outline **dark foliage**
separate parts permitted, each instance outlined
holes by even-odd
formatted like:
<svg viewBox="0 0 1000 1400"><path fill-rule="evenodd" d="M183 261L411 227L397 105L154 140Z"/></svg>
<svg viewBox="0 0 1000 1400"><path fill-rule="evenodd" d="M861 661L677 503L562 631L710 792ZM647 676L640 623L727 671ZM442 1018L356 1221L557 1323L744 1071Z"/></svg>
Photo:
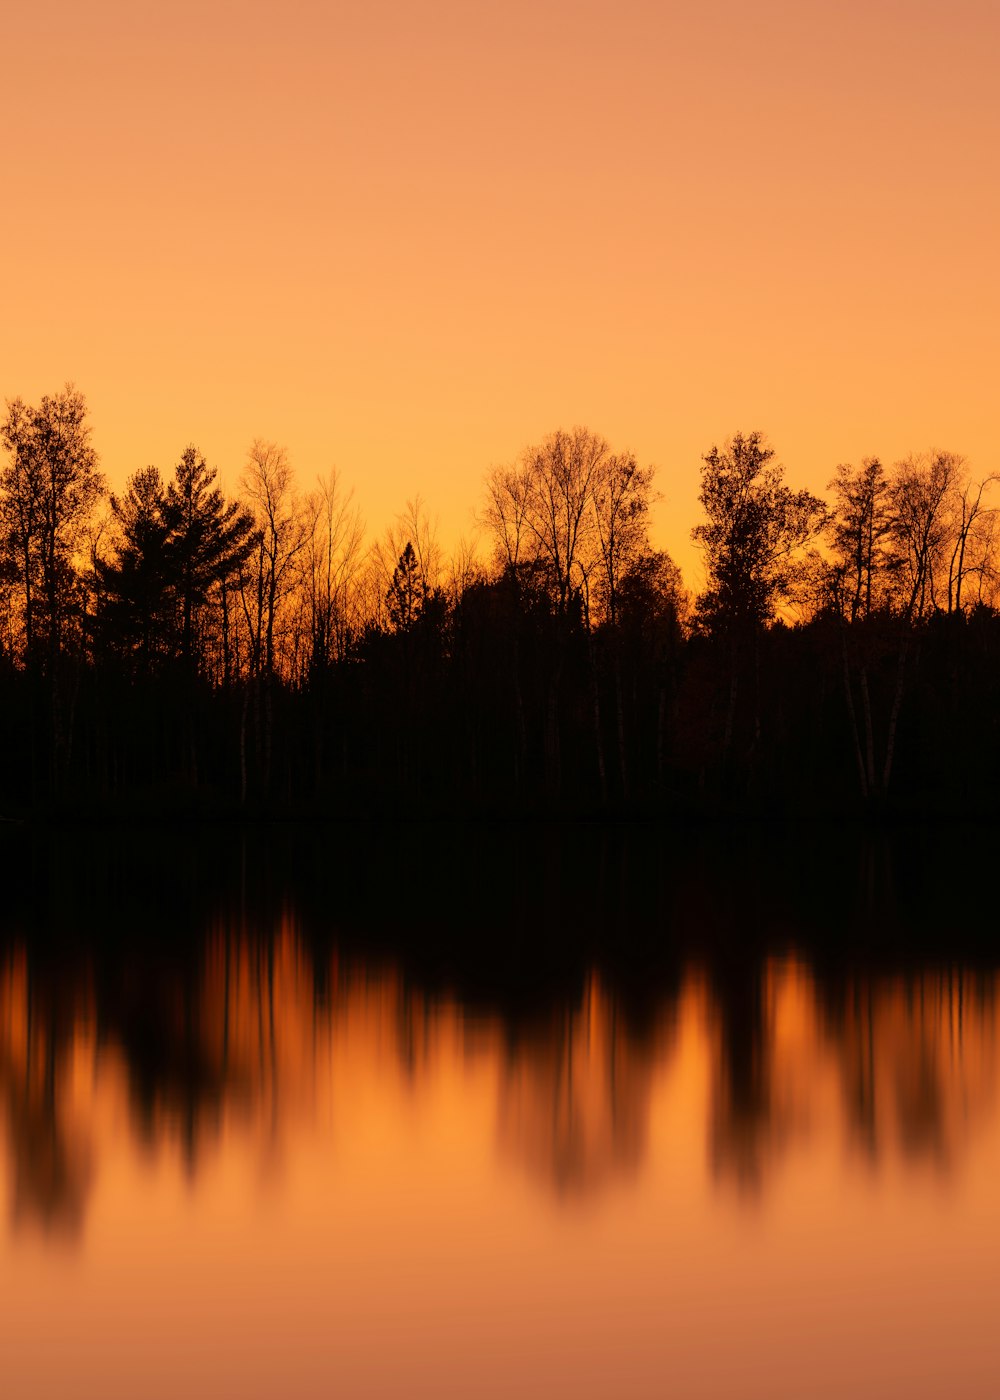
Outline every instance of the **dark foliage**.
<svg viewBox="0 0 1000 1400"><path fill-rule="evenodd" d="M738 435L703 459L704 522L693 532L706 551L708 586L691 614L676 566L645 535L652 473L583 429L556 434L489 481L487 516L496 547L492 569L470 568L445 588L418 504L412 512L413 538L396 540L367 614L348 610L338 540L360 538L328 491L301 504L282 450L256 443L250 507L226 498L203 457L191 446L166 482L152 466L136 473L111 504L104 543L92 513L101 488L79 394L69 389L37 410L12 403L3 435L11 460L0 482L0 700L8 741L0 750L0 815L37 810L424 815L445 812L838 812L913 810L991 816L1000 760L1000 617L988 603L994 515L956 457L941 452L885 471L875 459L838 469L832 511L807 492L791 492L761 434Z"/></svg>

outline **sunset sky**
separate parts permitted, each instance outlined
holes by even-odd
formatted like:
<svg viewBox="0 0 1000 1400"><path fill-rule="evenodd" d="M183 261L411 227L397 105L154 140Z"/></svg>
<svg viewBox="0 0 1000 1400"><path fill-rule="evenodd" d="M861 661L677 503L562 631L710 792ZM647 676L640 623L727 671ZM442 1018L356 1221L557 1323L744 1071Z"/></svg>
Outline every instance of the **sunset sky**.
<svg viewBox="0 0 1000 1400"><path fill-rule="evenodd" d="M995 0L701 0L534 0L471 4L450 0L243 1L25 0L6 9L0 115L4 146L0 396L34 399L72 379L87 396L102 463L114 487L147 462L169 471L192 440L235 488L248 444L256 435L285 444L305 486L336 464L376 532L418 491L438 518L446 546L470 531L485 472L556 427L583 423L660 469L656 535L698 583L688 531L696 521L699 455L737 429L763 428L795 484L823 489L837 462L943 447L966 454L978 475L1000 469L997 372L1000 317L1000 9Z"/></svg>

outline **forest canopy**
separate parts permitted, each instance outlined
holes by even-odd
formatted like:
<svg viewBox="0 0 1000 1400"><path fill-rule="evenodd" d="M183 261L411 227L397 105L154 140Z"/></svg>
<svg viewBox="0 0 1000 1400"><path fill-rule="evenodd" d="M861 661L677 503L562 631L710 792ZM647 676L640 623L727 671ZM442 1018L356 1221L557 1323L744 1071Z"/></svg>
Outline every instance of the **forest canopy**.
<svg viewBox="0 0 1000 1400"><path fill-rule="evenodd" d="M415 495L378 537L369 537L350 490L336 471L305 489L280 444L251 442L232 495L193 443L169 467L139 467L119 492L109 492L93 448L84 395L70 385L35 405L9 399L0 435L0 696L14 742L0 760L0 814L37 808L202 803L228 810L376 811L634 809L668 812L733 806L822 810L882 809L888 801L947 811L987 810L996 761L999 547L993 476L977 477L958 454L938 450L886 466L876 457L833 465L825 499L789 484L773 446L756 430L707 447L701 462L701 517L690 529L704 559L706 587L692 599L673 560L649 538L650 507L658 499L654 469L585 427L557 430L509 463L484 471L477 540L445 550L424 500Z"/></svg>

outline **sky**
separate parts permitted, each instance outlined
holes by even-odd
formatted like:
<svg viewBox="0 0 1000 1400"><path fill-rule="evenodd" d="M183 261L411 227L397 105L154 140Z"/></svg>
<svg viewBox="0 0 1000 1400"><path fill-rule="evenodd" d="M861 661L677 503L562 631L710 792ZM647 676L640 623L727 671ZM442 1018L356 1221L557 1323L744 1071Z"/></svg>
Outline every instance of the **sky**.
<svg viewBox="0 0 1000 1400"><path fill-rule="evenodd" d="M736 431L764 430L793 485L823 490L838 462L943 448L965 454L977 476L1000 469L997 386L1000 309L1000 7L992 0L700 0L484 0L244 1L32 0L5 13L0 123L4 173L0 225L0 397L35 399L71 380L86 394L101 462L113 489L149 462L168 472L194 441L233 490L254 437L284 444L305 488L336 466L375 534L419 493L449 546L472 532L485 474L557 428L583 424L658 469L654 536L699 583L690 530L697 521L700 456Z"/></svg>

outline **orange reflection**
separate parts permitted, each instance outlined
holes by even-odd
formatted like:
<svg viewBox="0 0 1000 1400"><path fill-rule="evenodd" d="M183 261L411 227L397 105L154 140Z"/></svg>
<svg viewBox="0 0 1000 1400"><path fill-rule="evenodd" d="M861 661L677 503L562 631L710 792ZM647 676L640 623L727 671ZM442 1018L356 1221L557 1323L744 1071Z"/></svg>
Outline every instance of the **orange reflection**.
<svg viewBox="0 0 1000 1400"><path fill-rule="evenodd" d="M745 1395L938 1394L949 1379L959 1394L989 1394L988 1314L1000 1219L992 1167L999 1144L995 978L992 974L838 975L785 959L692 973L637 1007L606 978L591 972L577 993L527 1019L472 1011L460 999L414 986L401 966L310 954L287 910L268 939L250 937L239 920L215 922L195 962L45 973L20 951L0 964L0 1107L12 1220L76 1242L71 1256L38 1248L38 1231L0 1235L0 1313L10 1394L176 1395L222 1384L224 1394L368 1395L610 1394L626 1375L629 1394ZM938 1333L955 1339L946 1367L919 1347ZM719 1182L754 1188L752 1212ZM859 1146L880 1172L850 1172ZM61 1350L43 1345L58 1327ZM935 1173L898 1170L929 1162Z"/></svg>
<svg viewBox="0 0 1000 1400"><path fill-rule="evenodd" d="M619 1172L635 1173L645 1151L654 1067L670 1053L672 1017L648 1044L637 1040L624 1013L594 975L589 978L579 1006L555 1012L550 1021L508 1049L503 1059L500 1076L499 1117L501 1147L523 1160L531 1172L551 1182L559 1191L584 1191L603 1186Z"/></svg>
<svg viewBox="0 0 1000 1400"><path fill-rule="evenodd" d="M36 981L24 952L10 956L0 978L0 1078L13 1215L72 1232L78 1228L101 1153L100 1124L124 1122L145 1153L177 1153L191 1176L238 1140L265 1161L279 1162L288 1136L344 1119L377 1101L383 1114L420 1114L422 1101L444 1095L456 1116L455 1129L492 1122L501 1153L559 1193L589 1192L635 1176L645 1162L656 1086L667 1079L686 1097L689 1135L707 1131L708 1159L715 1173L756 1189L766 1184L769 1168L793 1145L822 1130L874 1160L888 1153L950 1169L960 1161L972 1128L995 1110L997 1082L996 979L958 972L877 978L857 976L819 984L804 963L771 960L738 973L687 979L640 1029L625 1002L591 973L577 1000L523 1025L506 1025L500 1015L471 1015L453 998L429 997L392 965L345 964L335 950L321 965L307 955L292 914L284 914L272 940L252 939L223 922L210 933L193 991L181 972L145 981L127 975L112 996L99 1003L87 977L69 986ZM697 1026L695 1054L677 1058L677 1027ZM493 1106L471 1114L465 1096L471 1083Z"/></svg>
<svg viewBox="0 0 1000 1400"><path fill-rule="evenodd" d="M15 1224L34 1219L47 1229L72 1236L81 1226L91 1175L92 1158L90 1113L95 1043L87 996L73 999L68 1020L51 1015L51 1008L37 1002L27 960L23 953L12 957L0 980L0 1094L11 1165L11 1213Z"/></svg>

